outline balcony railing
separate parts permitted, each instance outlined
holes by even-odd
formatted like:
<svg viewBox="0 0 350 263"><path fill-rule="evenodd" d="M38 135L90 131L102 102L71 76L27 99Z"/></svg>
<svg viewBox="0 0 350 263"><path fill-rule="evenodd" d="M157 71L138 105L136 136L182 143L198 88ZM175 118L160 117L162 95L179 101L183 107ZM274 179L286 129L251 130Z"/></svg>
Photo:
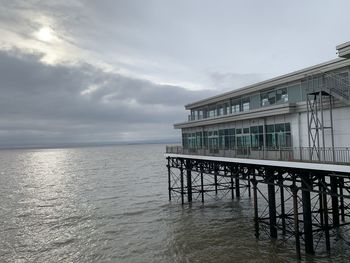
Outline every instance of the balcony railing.
<svg viewBox="0 0 350 263"><path fill-rule="evenodd" d="M267 160L290 161L312 162L319 163L350 165L350 148L341 147L331 148L322 148L315 152L312 148L306 147L271 148L263 148L241 147L234 149L206 148L197 149L189 148L184 148L181 146L166 146L166 153L192 155L213 156L218 157L239 158L258 159Z"/></svg>

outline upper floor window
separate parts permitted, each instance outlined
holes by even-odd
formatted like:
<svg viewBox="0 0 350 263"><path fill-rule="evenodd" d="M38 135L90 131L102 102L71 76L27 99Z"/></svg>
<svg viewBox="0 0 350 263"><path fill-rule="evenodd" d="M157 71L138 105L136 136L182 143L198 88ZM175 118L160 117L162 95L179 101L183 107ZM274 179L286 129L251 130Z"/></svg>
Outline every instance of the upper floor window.
<svg viewBox="0 0 350 263"><path fill-rule="evenodd" d="M198 110L198 119L203 119L203 110Z"/></svg>
<svg viewBox="0 0 350 263"><path fill-rule="evenodd" d="M283 103L288 102L288 95L287 88L283 88L283 89L276 90L276 103Z"/></svg>
<svg viewBox="0 0 350 263"><path fill-rule="evenodd" d="M261 94L261 105L263 106L267 106L282 103L288 102L288 95L287 88L283 88L281 89L273 90L262 93Z"/></svg>
<svg viewBox="0 0 350 263"><path fill-rule="evenodd" d="M249 111L250 107L250 98L243 98L242 101L242 110L245 111Z"/></svg>
<svg viewBox="0 0 350 263"><path fill-rule="evenodd" d="M224 108L223 107L219 107L218 110L218 114L219 116L224 115Z"/></svg>
<svg viewBox="0 0 350 263"><path fill-rule="evenodd" d="M269 91L261 94L261 104L262 106L266 106L275 104L276 100L276 94L274 89L273 91Z"/></svg>
<svg viewBox="0 0 350 263"><path fill-rule="evenodd" d="M208 112L208 117L215 117L216 115L216 109L210 109Z"/></svg>

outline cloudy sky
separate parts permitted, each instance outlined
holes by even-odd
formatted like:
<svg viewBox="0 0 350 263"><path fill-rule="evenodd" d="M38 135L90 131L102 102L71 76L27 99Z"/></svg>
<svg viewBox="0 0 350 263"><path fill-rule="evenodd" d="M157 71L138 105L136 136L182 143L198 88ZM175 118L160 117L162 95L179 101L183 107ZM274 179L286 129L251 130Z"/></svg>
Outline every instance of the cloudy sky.
<svg viewBox="0 0 350 263"><path fill-rule="evenodd" d="M172 140L179 138L179 131L173 130L172 124L187 119L183 105L190 102L328 60L336 57L335 46L350 40L349 17L350 4L349 0L339 1L291 1L277 0L265 1L167 0L42 0L0 0L0 146L37 145L44 144L149 140L167 139Z"/></svg>

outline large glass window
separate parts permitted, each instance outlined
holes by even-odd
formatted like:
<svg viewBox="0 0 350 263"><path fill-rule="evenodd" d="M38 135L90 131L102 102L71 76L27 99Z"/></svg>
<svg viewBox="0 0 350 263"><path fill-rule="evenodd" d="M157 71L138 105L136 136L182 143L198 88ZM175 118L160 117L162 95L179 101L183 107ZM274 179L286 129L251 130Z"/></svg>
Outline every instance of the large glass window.
<svg viewBox="0 0 350 263"><path fill-rule="evenodd" d="M263 139L263 127L262 125L260 126L254 126L250 127L251 135L251 147L254 148L258 148L263 147L264 144Z"/></svg>
<svg viewBox="0 0 350 263"><path fill-rule="evenodd" d="M273 91L269 91L261 94L261 104L262 106L266 106L275 104L276 100L276 94L275 90L271 90Z"/></svg>
<svg viewBox="0 0 350 263"><path fill-rule="evenodd" d="M245 148L248 147L261 149L264 145L264 128L265 130L265 141L268 149L278 149L292 146L291 131L290 123L278 123L264 126L260 125L234 129L235 128L199 132L187 133L182 133L182 142L184 148L198 148L221 149L233 149L241 147Z"/></svg>
<svg viewBox="0 0 350 263"><path fill-rule="evenodd" d="M227 104L225 106L225 112L226 116L228 114L230 114L230 106L231 105Z"/></svg>
<svg viewBox="0 0 350 263"><path fill-rule="evenodd" d="M224 149L225 147L225 130L219 130L219 147L220 149Z"/></svg>
<svg viewBox="0 0 350 263"><path fill-rule="evenodd" d="M278 124L267 125L266 128L266 144L268 148L276 148L287 147L291 147L291 137L290 124L288 123L280 123Z"/></svg>
<svg viewBox="0 0 350 263"><path fill-rule="evenodd" d="M220 116L224 115L224 109L221 105L218 109L218 116Z"/></svg>
<svg viewBox="0 0 350 263"><path fill-rule="evenodd" d="M209 117L214 117L218 114L216 114L217 112L216 108L211 108L208 112L208 117L211 118Z"/></svg>
<svg viewBox="0 0 350 263"><path fill-rule="evenodd" d="M203 144L204 148L208 148L208 144L209 146L208 141L208 133L209 132L205 131L203 133Z"/></svg>
<svg viewBox="0 0 350 263"><path fill-rule="evenodd" d="M283 89L272 90L265 92L261 93L261 105L263 106L267 106L282 103L288 102L288 92L287 88L281 88Z"/></svg>
<svg viewBox="0 0 350 263"><path fill-rule="evenodd" d="M279 103L283 103L288 102L288 95L287 88L282 88L284 89L280 89L276 90L276 101L277 105Z"/></svg>
<svg viewBox="0 0 350 263"><path fill-rule="evenodd" d="M250 99L249 97L247 98L243 98L242 101L242 111L249 111L250 107Z"/></svg>
<svg viewBox="0 0 350 263"><path fill-rule="evenodd" d="M209 148L212 149L217 149L218 147L218 131L209 131L208 134L208 138Z"/></svg>
<svg viewBox="0 0 350 263"><path fill-rule="evenodd" d="M201 149L203 144L203 137L202 132L196 132L196 148Z"/></svg>
<svg viewBox="0 0 350 263"><path fill-rule="evenodd" d="M203 119L203 110L198 110L198 119Z"/></svg>
<svg viewBox="0 0 350 263"><path fill-rule="evenodd" d="M240 112L240 100L233 100L232 103L231 109L232 113L235 113Z"/></svg>

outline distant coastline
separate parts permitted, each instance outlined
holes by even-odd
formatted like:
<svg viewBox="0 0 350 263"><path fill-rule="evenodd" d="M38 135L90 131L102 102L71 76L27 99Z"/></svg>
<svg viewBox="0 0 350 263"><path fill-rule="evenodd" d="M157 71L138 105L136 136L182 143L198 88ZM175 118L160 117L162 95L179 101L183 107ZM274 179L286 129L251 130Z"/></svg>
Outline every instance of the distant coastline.
<svg viewBox="0 0 350 263"><path fill-rule="evenodd" d="M181 143L180 139L160 139L158 140L142 140L128 141L106 142L93 142L61 143L26 144L18 145L0 145L0 150L6 150L27 149L48 149L71 148L93 147L110 146L126 145L159 144L179 144Z"/></svg>

